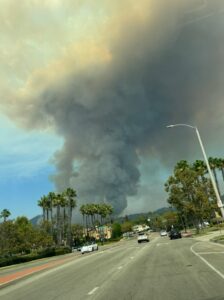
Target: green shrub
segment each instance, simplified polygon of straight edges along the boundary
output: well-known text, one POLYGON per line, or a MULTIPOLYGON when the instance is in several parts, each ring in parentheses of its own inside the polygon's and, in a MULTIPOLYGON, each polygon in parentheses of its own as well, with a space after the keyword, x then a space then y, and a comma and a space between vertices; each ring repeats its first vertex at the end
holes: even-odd
POLYGON ((8 266, 10 265, 22 263, 27 262, 38 259, 60 255, 66 254, 71 252, 71 249, 68 247, 50 247, 52 248, 48 248, 41 250, 39 250, 35 253, 31 253, 27 255, 23 255, 19 256, 20 255, 15 256, 1 257, 0 260, 0 267, 8 266))

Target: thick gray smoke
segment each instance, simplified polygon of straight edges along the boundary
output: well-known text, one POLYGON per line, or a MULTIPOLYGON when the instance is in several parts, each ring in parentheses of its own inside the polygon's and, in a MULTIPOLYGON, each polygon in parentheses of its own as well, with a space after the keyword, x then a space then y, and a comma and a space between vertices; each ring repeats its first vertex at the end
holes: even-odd
MULTIPOLYGON (((104 52, 105 60, 92 62, 87 66, 77 69, 73 57, 68 75, 58 75, 58 79, 45 84, 46 75, 41 79, 42 85, 34 79, 25 98, 23 109, 26 113, 25 119, 31 127, 40 124, 44 126, 49 122, 55 126, 57 133, 65 139, 64 147, 55 154, 54 161, 58 171, 53 178, 59 191, 71 185, 77 190, 81 201, 107 201, 113 205, 118 214, 127 206, 127 197, 137 194, 140 176, 139 167, 139 157, 156 157, 167 167, 177 160, 174 153, 182 153, 189 157, 194 148, 188 141, 189 136, 184 132, 185 139, 183 143, 183 131, 176 131, 174 135, 164 127, 168 124, 177 123, 187 123, 196 124, 206 132, 213 122, 210 117, 218 118, 222 102, 224 87, 223 77, 224 21, 222 13, 224 6, 223 1, 175 1, 145 1, 142 10, 139 3, 140 16, 133 15, 118 19, 112 21, 107 33, 114 32, 105 41, 108 56, 104 52), (34 91, 38 85, 38 94, 34 91)), ((126 1, 128 11, 133 9, 133 1, 126 1)), ((119 11, 119 0, 116 9, 119 11)), ((222 126, 224 121, 220 121, 222 126)))

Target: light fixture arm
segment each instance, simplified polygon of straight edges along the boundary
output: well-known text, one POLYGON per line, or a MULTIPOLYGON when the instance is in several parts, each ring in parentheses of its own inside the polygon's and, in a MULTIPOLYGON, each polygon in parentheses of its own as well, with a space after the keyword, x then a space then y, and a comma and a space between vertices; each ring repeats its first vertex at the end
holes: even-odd
POLYGON ((205 161, 209 174, 212 184, 217 200, 217 205, 220 209, 223 220, 224 218, 224 211, 223 204, 220 197, 216 184, 214 177, 211 170, 203 144, 198 130, 196 126, 192 126, 187 124, 176 124, 172 125, 169 125, 165 127, 170 128, 182 126, 191 128, 195 130, 203 155, 205 161))

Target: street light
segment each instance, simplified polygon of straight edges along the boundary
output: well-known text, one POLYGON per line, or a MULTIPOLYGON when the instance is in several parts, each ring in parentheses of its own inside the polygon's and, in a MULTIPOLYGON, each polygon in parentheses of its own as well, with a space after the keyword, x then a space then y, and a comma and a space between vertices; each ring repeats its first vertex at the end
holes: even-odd
POLYGON ((206 164, 210 177, 214 190, 217 200, 217 204, 220 209, 223 220, 224 218, 224 210, 222 202, 220 198, 220 197, 215 181, 209 164, 204 148, 199 132, 197 128, 197 127, 186 124, 176 124, 174 125, 170 125, 165 127, 170 128, 181 126, 188 127, 194 129, 196 132, 198 139, 204 158, 206 164))

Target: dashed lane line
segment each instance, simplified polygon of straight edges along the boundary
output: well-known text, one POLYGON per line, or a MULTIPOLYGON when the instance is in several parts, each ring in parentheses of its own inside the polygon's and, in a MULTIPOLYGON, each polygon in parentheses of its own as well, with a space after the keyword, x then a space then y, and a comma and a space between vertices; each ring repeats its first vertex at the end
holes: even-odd
POLYGON ((91 290, 88 294, 89 295, 93 295, 99 288, 100 287, 95 287, 95 288, 91 290))
POLYGON ((169 245, 169 243, 157 243, 156 246, 167 245, 169 245))

